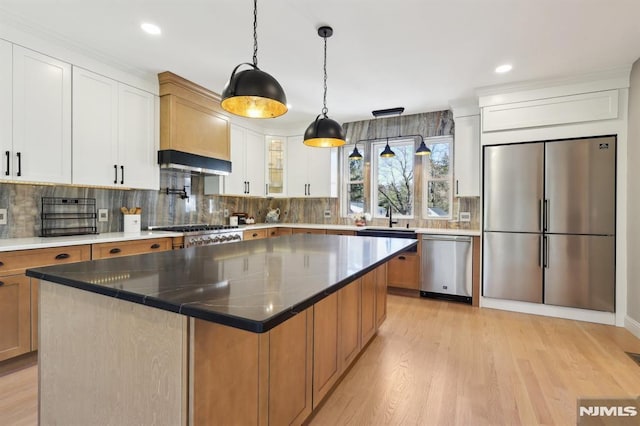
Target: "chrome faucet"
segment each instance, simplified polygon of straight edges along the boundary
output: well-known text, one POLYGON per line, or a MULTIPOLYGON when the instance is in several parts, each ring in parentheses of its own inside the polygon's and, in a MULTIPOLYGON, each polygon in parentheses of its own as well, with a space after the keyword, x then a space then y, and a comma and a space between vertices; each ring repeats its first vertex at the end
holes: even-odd
POLYGON ((397 224, 398 223, 397 219, 395 222, 392 218, 392 207, 390 203, 387 210, 387 215, 389 218, 389 227, 392 228, 393 226, 393 224, 397 224))

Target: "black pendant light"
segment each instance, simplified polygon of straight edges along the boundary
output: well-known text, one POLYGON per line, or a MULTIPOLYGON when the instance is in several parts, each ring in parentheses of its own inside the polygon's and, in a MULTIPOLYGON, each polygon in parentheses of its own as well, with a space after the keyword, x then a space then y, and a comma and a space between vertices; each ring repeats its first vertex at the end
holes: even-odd
POLYGON ((387 138, 387 142, 385 147, 383 151, 380 155, 381 158, 390 158, 395 157, 395 152, 392 151, 389 145, 389 138, 387 138))
POLYGON ((421 155, 419 156, 430 155, 431 153, 431 151, 426 145, 423 138, 421 136, 421 142, 417 150, 416 151, 415 155, 421 155))
POLYGON ((304 135, 304 144, 308 146, 317 147, 337 147, 345 144, 345 134, 340 124, 328 117, 327 100, 327 38, 333 34, 332 28, 328 26, 323 26, 318 29, 318 35, 324 39, 324 89, 323 108, 321 114, 317 116, 315 120, 307 128, 304 135))
POLYGON ((357 144, 356 142, 353 152, 348 156, 349 160, 361 160, 363 157, 357 148, 357 144))
POLYGON ((280 116, 286 113, 288 109, 286 105, 286 96, 282 87, 274 77, 258 68, 257 53, 258 48, 257 39, 257 0, 254 0, 254 13, 253 36, 254 40, 253 63, 241 63, 234 68, 230 78, 223 90, 221 105, 223 109, 233 114, 250 118, 272 118, 280 116), (243 65, 247 65, 253 68, 238 72, 238 69, 243 65))

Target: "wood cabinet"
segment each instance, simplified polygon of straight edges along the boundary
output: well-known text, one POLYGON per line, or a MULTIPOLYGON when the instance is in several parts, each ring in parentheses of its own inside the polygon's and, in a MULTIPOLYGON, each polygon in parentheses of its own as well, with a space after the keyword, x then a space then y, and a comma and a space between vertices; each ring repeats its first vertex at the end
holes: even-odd
POLYGON ((159 189, 159 167, 157 163, 156 120, 155 108, 156 96, 78 67, 74 67, 73 90, 73 184, 159 189))
POLYGON ((376 328, 379 328, 386 319, 387 309, 387 299, 388 277, 388 263, 387 263, 375 269, 375 289, 376 295, 375 306, 376 328))
POLYGON ((109 258, 156 252, 171 250, 172 248, 172 238, 168 237, 164 238, 149 239, 139 240, 92 244, 92 259, 98 259, 109 258))
POLYGON ((170 72, 163 72, 158 75, 160 87, 160 149, 171 149, 203 156, 227 160, 231 160, 230 151, 230 136, 229 121, 219 104, 220 96, 170 72))
POLYGON ((302 136, 287 137, 287 196, 292 197, 337 197, 337 149, 315 148, 304 145, 302 136))
POLYGON ((276 237, 280 236, 279 229, 280 228, 268 228, 267 231, 267 237, 270 238, 276 237))
POLYGON ((38 280, 30 279, 24 275, 24 271, 29 268, 76 262, 90 259, 91 254, 90 245, 79 245, 53 248, 26 250, 20 250, 0 253, 0 308, 0 361, 37 349, 38 333, 38 280))
POLYGON ((420 257, 414 252, 405 252, 395 257, 388 262, 388 286, 418 290, 420 286, 419 279, 419 269, 420 257))
POLYGON ((324 229, 314 228, 291 228, 291 233, 294 234, 326 234, 326 232, 324 229))
POLYGON ((31 349, 31 305, 30 282, 28 278, 22 274, 15 275, 0 276, 0 331, 0 361, 29 352, 31 349))
POLYGON ((326 232, 327 235, 337 235, 354 236, 356 235, 355 231, 343 230, 335 230, 327 229, 326 232))
POLYGON ((313 358, 313 408, 315 409, 336 382, 340 374, 340 367, 338 346, 339 342, 338 331, 339 327, 338 312, 338 294, 337 292, 330 295, 318 302, 314 305, 313 336, 314 347, 313 358))
POLYGON ((455 117, 454 156, 454 172, 455 180, 454 195, 464 197, 480 197, 480 115, 472 115, 470 116, 455 117))
POLYGON ((291 228, 279 227, 275 229, 277 229, 277 236, 290 235, 292 235, 292 230, 291 228))
POLYGON ((376 287, 377 271, 372 271, 363 276, 361 280, 361 289, 360 312, 361 323, 360 328, 361 341, 360 343, 363 348, 375 334, 377 329, 376 310, 376 295, 377 297, 376 287))
POLYGON ((361 279, 359 279, 338 290, 338 321, 339 325, 338 334, 339 345, 338 349, 339 359, 339 369, 341 373, 352 363, 360 352, 361 344, 360 326, 361 322, 361 279))
POLYGON ((267 229, 256 229, 252 230, 245 230, 243 233, 243 240, 251 240, 267 238, 268 234, 267 229))
MULTIPOLYGON (((12 136, 11 149, 5 149, 4 168, 8 168, 5 162, 9 162, 8 172, 0 175, 4 179, 67 184, 71 182, 71 65, 17 45, 12 45, 12 83, 12 136)), ((3 73, 7 73, 5 64, 3 60, 3 73)), ((6 56, 6 44, 3 50, 6 56)), ((1 132, 8 132, 3 128, 1 132)))
POLYGON ((232 171, 229 175, 224 177, 224 195, 257 196, 263 196, 266 194, 265 179, 265 167, 264 136, 248 129, 235 125, 231 125, 231 153, 232 171))

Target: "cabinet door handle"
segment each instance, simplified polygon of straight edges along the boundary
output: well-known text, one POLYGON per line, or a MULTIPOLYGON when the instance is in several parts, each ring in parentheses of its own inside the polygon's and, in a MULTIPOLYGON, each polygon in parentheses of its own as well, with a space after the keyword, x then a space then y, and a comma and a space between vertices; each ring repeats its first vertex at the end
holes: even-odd
POLYGON ((121 249, 119 248, 113 248, 108 252, 111 254, 116 254, 121 252, 121 249))
POLYGON ((267 195, 269 193, 268 188, 268 184, 265 184, 265 195, 267 195))
POLYGON ((10 151, 5 151, 6 159, 6 168, 5 175, 8 176, 9 176, 10 172, 10 151))
POLYGON ((456 180, 456 195, 460 194, 459 193, 459 182, 460 181, 456 180))
POLYGON ((118 168, 116 164, 114 164, 114 174, 115 172, 114 178, 114 182, 112 183, 117 184, 118 178, 118 172, 117 168, 118 168))
POLYGON ((157 249, 161 247, 160 244, 156 243, 153 244, 149 247, 152 249, 157 249))
POLYGON ((121 170, 121 182, 120 182, 123 186, 124 182, 124 166, 122 165, 120 166, 121 170))
POLYGON ((310 196, 311 195, 310 190, 310 184, 308 184, 308 195, 310 196))
POLYGON ((250 181, 248 181, 247 184, 247 194, 250 194, 250 181))
POLYGON ((21 176, 21 153, 19 152, 17 152, 18 166, 17 176, 21 176))
POLYGON ((398 259, 401 260, 406 260, 406 257, 404 256, 398 256, 398 259))
POLYGON ((5 283, 2 281, 0 281, 0 287, 2 287, 5 283))
POLYGON ((4 266, 4 264, 1 260, 0 263, 0 267, 4 266))
POLYGON ((56 261, 57 260, 69 259, 70 255, 66 253, 62 253, 55 256, 56 261))

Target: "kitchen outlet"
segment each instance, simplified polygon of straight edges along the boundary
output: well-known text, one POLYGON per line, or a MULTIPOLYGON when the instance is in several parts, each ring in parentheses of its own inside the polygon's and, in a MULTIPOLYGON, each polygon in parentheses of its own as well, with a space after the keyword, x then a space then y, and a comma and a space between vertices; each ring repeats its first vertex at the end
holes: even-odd
POLYGON ((7 223, 7 209, 0 209, 0 225, 6 225, 7 223))
POLYGON ((228 218, 229 216, 229 211, 228 209, 224 209, 223 212, 223 214, 224 218, 228 218))
POLYGON ((331 211, 329 210, 325 210, 324 213, 324 218, 331 218, 331 211))
POLYGON ((98 209, 98 222, 107 222, 108 220, 108 209, 104 208, 102 209, 98 209))
POLYGON ((459 214, 459 218, 460 222, 470 222, 471 220, 470 212, 460 212, 459 214))

